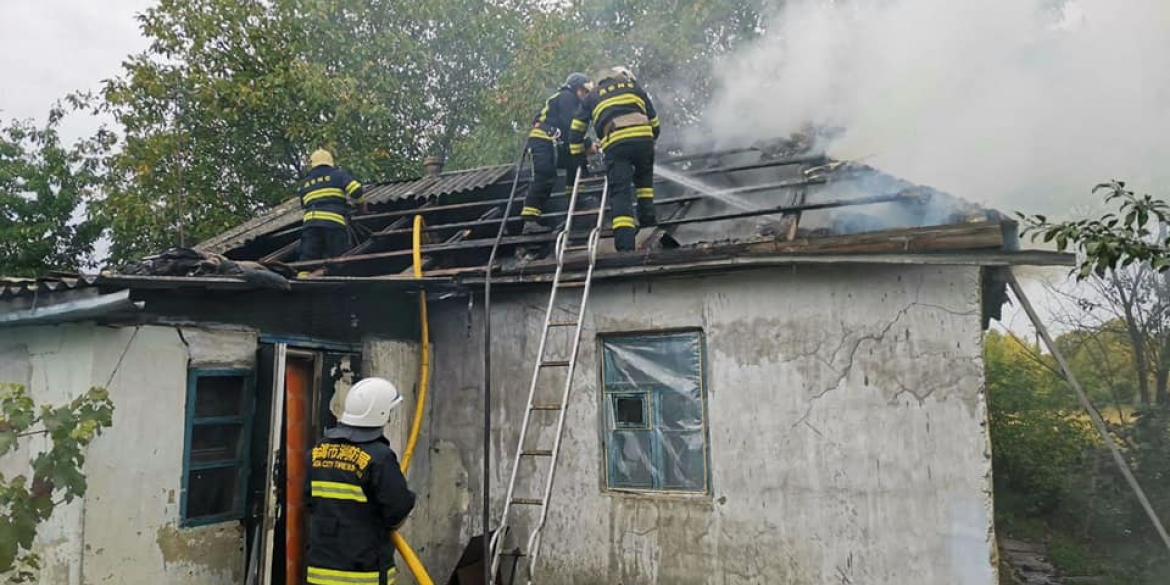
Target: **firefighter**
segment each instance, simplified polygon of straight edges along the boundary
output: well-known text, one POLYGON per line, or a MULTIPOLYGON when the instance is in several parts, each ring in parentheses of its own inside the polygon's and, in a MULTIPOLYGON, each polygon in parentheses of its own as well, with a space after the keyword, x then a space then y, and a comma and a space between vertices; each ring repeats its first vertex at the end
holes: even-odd
POLYGON ((409 490, 395 454, 384 437, 383 430, 391 411, 403 401, 393 383, 381 378, 366 378, 353 385, 345 399, 344 412, 337 426, 326 431, 325 436, 312 450, 309 478, 310 539, 306 561, 307 583, 314 585, 394 585, 396 573, 390 534, 406 520, 415 505, 415 495, 409 490))
MULTIPOLYGON (((360 203, 363 192, 362 184, 348 172, 335 166, 333 157, 329 151, 320 148, 310 155, 310 170, 300 181, 298 195, 304 211, 299 254, 299 261, 321 260, 341 256, 349 247, 349 232, 347 224, 348 205, 360 203)), ((305 276, 303 272, 297 276, 305 276)))
POLYGON ((569 153, 580 158, 585 154, 585 135, 591 121, 605 156, 612 214, 615 248, 620 251, 633 250, 638 226, 646 227, 656 225, 656 216, 653 205, 653 172, 656 141, 660 132, 658 116, 649 96, 636 81, 634 76, 626 67, 615 67, 599 74, 596 87, 585 97, 571 124, 569 153), (635 219, 635 198, 637 210, 637 223, 635 219))
POLYGON ((546 100, 535 116, 526 147, 531 152, 533 175, 521 214, 524 221, 522 234, 547 233, 552 229, 540 222, 541 214, 556 181, 558 168, 565 168, 571 181, 576 169, 573 165, 577 158, 569 156, 567 140, 572 117, 593 85, 584 73, 571 73, 557 93, 546 100))

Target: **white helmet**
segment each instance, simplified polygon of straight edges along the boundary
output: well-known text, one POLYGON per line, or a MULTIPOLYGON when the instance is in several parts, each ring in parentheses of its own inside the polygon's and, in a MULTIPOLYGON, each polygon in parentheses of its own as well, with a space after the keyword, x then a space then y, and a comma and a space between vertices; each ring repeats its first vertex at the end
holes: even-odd
POLYGON ((373 377, 362 379, 351 387, 345 399, 345 408, 339 423, 354 427, 381 428, 387 423, 391 411, 401 403, 403 399, 394 385, 390 382, 382 378, 373 377))
POLYGON ((636 79, 633 73, 626 66, 617 65, 612 67, 612 71, 619 76, 624 76, 627 80, 631 81, 635 81, 636 79))

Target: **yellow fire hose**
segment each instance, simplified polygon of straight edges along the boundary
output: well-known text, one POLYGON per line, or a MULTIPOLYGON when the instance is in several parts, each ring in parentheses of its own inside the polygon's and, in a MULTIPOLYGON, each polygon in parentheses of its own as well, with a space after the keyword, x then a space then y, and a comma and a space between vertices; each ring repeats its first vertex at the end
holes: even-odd
MULTIPOLYGON (((429 349, 429 325, 426 293, 419 290, 419 308, 421 327, 421 350, 419 386, 412 425, 407 444, 402 455, 401 467, 404 475, 407 473, 417 444, 422 422, 429 381, 430 360, 429 349)), ((433 585, 433 581, 417 556, 403 537, 396 531, 391 533, 392 542, 415 578, 419 585, 433 585)), ((420 279, 423 275, 421 254, 422 232, 425 224, 421 215, 416 215, 414 219, 413 234, 413 262, 414 276, 420 279)))

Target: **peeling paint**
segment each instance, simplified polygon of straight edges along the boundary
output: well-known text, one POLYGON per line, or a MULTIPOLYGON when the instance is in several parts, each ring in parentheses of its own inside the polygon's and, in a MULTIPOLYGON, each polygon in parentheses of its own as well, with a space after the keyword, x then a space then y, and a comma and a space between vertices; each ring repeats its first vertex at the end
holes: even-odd
POLYGON ((202 567, 216 573, 228 573, 233 582, 241 582, 243 573, 243 548, 238 525, 230 528, 216 527, 208 527, 193 529, 181 529, 173 525, 166 525, 158 528, 155 541, 166 564, 193 565, 202 567))

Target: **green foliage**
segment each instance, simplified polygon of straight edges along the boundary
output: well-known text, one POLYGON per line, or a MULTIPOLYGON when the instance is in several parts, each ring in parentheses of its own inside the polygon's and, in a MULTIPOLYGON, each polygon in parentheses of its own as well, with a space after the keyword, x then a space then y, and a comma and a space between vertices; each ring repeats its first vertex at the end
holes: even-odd
POLYGON ((62 406, 35 405, 22 386, 0 383, 0 456, 5 456, 19 448, 21 437, 44 436, 50 442, 47 450, 29 455, 31 477, 23 474, 9 478, 0 473, 0 574, 9 573, 8 581, 12 583, 30 582, 36 578, 39 560, 31 550, 38 525, 50 517, 56 505, 83 496, 86 489, 86 480, 81 470, 85 462, 85 447, 112 423, 113 407, 106 390, 95 387, 62 406))
POLYGON ((126 148, 113 158, 106 199, 97 210, 113 229, 113 260, 125 260, 180 243, 190 244, 219 232, 289 197, 307 152, 322 146, 333 150, 338 162, 366 181, 413 174, 426 152, 443 148, 470 131, 481 96, 508 61, 512 25, 519 22, 515 10, 487 0, 404 1, 400 0, 163 0, 140 17, 143 34, 152 41, 149 50, 126 61, 124 75, 106 84, 104 107, 126 128, 126 148))
POLYGON ((5 276, 39 276, 51 270, 75 271, 92 266, 91 257, 95 242, 101 233, 101 224, 85 217, 83 204, 90 199, 103 174, 103 156, 113 144, 113 134, 103 129, 91 138, 69 145, 62 144, 57 130, 67 113, 89 103, 86 95, 69 96, 66 104, 57 103, 50 110, 47 122, 43 127, 37 127, 30 121, 14 120, 0 130, 0 262, 5 276))
POLYGON ((1033 241, 1040 237, 1046 242, 1054 242, 1058 251, 1074 250, 1080 255, 1080 263, 1077 278, 1082 280, 1092 275, 1102 277, 1112 270, 1138 263, 1146 264, 1163 273, 1170 267, 1170 237, 1163 234, 1155 238, 1151 226, 1163 226, 1170 222, 1170 204, 1146 194, 1140 196, 1125 188, 1125 182, 1112 181, 1095 187, 1094 192, 1106 191, 1105 204, 1118 206, 1118 211, 1107 213, 1101 217, 1054 223, 1042 215, 1029 216, 1018 214, 1025 223, 1024 234, 1030 235, 1033 241))
POLYGON ((1065 497, 1068 487, 1067 478, 1071 471, 1079 467, 1095 440, 1089 423, 1074 410, 1075 403, 1036 348, 1025 346, 1015 339, 992 331, 985 338, 985 362, 990 405, 990 426, 993 439, 993 461, 996 485, 1027 496, 1016 503, 1030 513, 1050 512, 1065 497))

